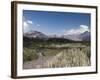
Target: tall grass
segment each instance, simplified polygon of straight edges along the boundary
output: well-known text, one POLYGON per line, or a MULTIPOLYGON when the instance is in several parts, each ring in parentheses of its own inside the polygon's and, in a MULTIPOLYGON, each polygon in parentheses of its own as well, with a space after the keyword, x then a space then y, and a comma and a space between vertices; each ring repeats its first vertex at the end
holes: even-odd
POLYGON ((66 49, 61 52, 60 53, 56 55, 57 56, 50 61, 46 61, 48 62, 44 64, 44 67, 50 68, 63 67, 70 67, 83 66, 90 66, 91 65, 90 60, 90 51, 89 50, 91 49, 87 48, 81 48, 83 49, 76 48, 72 48, 70 49, 66 49))
MULTIPOLYGON (((39 68, 50 68, 65 67, 70 67, 85 66, 90 66, 91 64, 91 53, 90 44, 80 43, 68 43, 64 44, 54 44, 42 46, 34 47, 35 45, 32 47, 24 47, 23 56, 23 61, 24 63, 28 61, 39 60, 43 58, 46 61, 39 61, 42 62, 42 65, 38 64, 34 64, 37 66, 40 65, 39 68), (40 52, 41 54, 41 55, 39 54, 40 52)), ((34 65, 33 62, 32 64, 34 65)))

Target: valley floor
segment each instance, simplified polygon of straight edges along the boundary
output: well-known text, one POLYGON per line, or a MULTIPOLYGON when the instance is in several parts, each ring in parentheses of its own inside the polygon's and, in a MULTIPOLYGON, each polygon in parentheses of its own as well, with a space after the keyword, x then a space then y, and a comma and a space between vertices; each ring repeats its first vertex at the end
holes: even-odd
POLYGON ((23 69, 29 69, 44 68, 53 68, 66 67, 70 67, 85 66, 90 66, 91 65, 90 56, 91 58, 90 53, 90 47, 82 47, 84 48, 80 47, 82 48, 75 47, 77 48, 62 49, 58 51, 60 52, 52 56, 49 55, 45 56, 39 54, 39 57, 37 59, 30 61, 24 62, 23 67, 23 69))

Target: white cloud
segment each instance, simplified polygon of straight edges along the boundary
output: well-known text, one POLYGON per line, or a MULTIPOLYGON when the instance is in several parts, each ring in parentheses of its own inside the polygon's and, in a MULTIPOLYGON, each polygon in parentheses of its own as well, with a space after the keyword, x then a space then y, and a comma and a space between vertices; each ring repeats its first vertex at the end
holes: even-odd
POLYGON ((27 20, 27 23, 32 24, 34 23, 30 20, 27 20))
POLYGON ((28 27, 28 23, 25 21, 24 20, 23 25, 26 27, 28 27))
POLYGON ((29 20, 24 17, 23 18, 23 32, 26 33, 30 31, 34 30, 34 27, 39 27, 40 25, 33 22, 34 21, 29 20))
POLYGON ((27 30, 29 27, 27 22, 25 21, 24 20, 23 25, 24 33, 28 31, 27 30))
POLYGON ((26 33, 30 31, 31 30, 33 30, 33 22, 30 20, 26 20, 24 17, 23 20, 23 29, 24 33, 26 33))
POLYGON ((80 25, 79 28, 76 29, 64 30, 64 35, 69 35, 76 34, 80 34, 86 31, 90 32, 88 31, 90 31, 88 27, 89 26, 84 25, 80 25))

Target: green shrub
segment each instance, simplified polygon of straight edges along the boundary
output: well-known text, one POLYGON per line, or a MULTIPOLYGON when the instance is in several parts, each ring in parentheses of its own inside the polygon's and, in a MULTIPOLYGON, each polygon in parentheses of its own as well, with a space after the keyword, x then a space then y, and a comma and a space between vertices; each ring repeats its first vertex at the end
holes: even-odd
POLYGON ((24 48, 23 51, 24 49, 23 54, 23 58, 24 62, 28 61, 32 61, 33 60, 38 59, 38 56, 35 50, 33 49, 24 48))

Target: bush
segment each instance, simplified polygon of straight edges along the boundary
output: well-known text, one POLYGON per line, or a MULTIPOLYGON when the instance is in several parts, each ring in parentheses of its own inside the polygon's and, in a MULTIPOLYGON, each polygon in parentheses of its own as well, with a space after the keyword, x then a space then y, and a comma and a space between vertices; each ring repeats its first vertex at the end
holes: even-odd
POLYGON ((24 48, 23 51, 24 49, 23 54, 23 58, 24 62, 28 61, 32 61, 33 60, 38 59, 38 56, 35 50, 33 49, 24 48))

